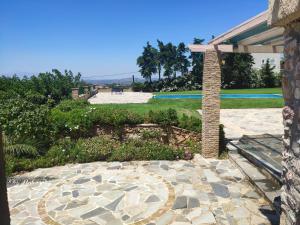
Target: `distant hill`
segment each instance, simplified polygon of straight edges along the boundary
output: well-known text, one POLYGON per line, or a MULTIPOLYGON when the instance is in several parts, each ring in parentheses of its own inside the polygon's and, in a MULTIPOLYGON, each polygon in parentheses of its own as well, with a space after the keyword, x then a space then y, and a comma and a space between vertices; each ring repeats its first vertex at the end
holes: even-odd
MULTIPOLYGON (((100 84, 105 85, 112 84, 116 83, 114 84, 127 85, 131 85, 132 83, 132 78, 123 78, 119 79, 108 79, 104 80, 90 79, 82 79, 88 83, 94 84, 97 85, 102 85, 100 84)), ((135 78, 135 82, 142 82, 142 84, 145 80, 141 78, 135 78)))

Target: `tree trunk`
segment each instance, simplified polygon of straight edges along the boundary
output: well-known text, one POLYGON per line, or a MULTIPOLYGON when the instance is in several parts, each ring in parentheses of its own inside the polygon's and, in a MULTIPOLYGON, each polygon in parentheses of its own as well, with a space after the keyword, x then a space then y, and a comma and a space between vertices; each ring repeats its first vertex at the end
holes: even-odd
POLYGON ((161 79, 161 68, 159 67, 158 71, 159 77, 159 82, 161 79))
POLYGON ((6 179, 5 170, 4 153, 3 148, 2 135, 2 131, 0 128, 0 216, 1 224, 4 225, 10 225, 10 218, 8 202, 7 195, 6 179))

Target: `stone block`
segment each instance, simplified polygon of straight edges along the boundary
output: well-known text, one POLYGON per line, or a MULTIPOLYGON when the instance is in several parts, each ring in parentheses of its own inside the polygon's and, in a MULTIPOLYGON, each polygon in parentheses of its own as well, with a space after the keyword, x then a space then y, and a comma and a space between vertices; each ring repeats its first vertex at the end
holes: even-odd
POLYGON ((206 158, 212 158, 218 156, 219 148, 219 135, 220 113, 220 99, 221 77, 221 71, 219 51, 215 50, 207 50, 205 54, 204 66, 203 79, 203 89, 202 112, 202 155, 206 158))
POLYGON ((300 18, 300 1, 298 0, 269 0, 269 17, 268 22, 270 25, 279 26, 285 26, 290 23, 300 18))

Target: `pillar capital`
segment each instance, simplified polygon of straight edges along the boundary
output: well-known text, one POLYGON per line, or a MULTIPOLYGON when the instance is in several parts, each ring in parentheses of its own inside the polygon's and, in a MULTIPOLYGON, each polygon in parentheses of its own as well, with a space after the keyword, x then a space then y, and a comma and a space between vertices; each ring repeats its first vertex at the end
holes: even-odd
POLYGON ((270 25, 277 26, 285 26, 294 21, 299 19, 300 17, 300 1, 298 0, 269 0, 269 15, 268 22, 270 25))

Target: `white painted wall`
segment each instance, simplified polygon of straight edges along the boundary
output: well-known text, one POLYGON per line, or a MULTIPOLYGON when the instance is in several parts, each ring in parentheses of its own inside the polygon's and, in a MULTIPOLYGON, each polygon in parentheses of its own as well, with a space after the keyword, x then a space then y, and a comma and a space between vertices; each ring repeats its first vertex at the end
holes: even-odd
POLYGON ((267 59, 269 59, 271 65, 275 66, 274 72, 280 72, 280 63, 283 58, 283 54, 275 53, 252 53, 252 55, 254 59, 254 63, 253 68, 260 69, 265 62, 266 64, 267 59))

